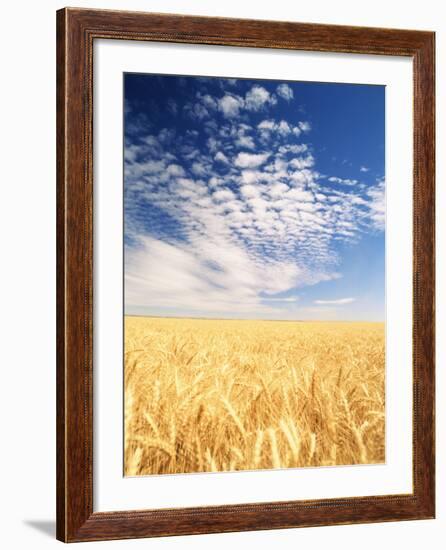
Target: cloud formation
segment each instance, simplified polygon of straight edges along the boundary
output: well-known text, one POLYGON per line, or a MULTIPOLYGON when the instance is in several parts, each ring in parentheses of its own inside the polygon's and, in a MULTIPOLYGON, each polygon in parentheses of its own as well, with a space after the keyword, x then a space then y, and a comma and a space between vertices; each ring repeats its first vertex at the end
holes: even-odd
POLYGON ((284 83, 283 83, 277 86, 277 94, 281 97, 287 101, 291 101, 294 97, 294 94, 292 89, 288 84, 284 83))
POLYGON ((356 300, 355 299, 350 297, 348 298, 337 299, 331 300, 315 300, 314 303, 318 305, 344 305, 352 303, 356 300))
MULTIPOLYGON (((284 307, 293 312, 299 305, 299 289, 340 278, 338 244, 356 246, 364 232, 382 231, 384 227, 384 180, 367 187, 357 180, 318 173, 316 159, 310 139, 311 123, 296 116, 286 119, 274 113, 279 101, 291 105, 297 100, 288 84, 279 84, 273 93, 257 83, 243 91, 236 81, 224 81, 218 89, 204 82, 193 99, 169 101, 166 106, 173 117, 171 127, 153 128, 149 124, 140 126, 133 120, 131 109, 127 114, 125 156, 125 301, 128 306, 162 307, 192 311, 206 311, 212 314, 230 314, 284 317, 284 307), (177 119, 181 111, 189 122, 178 129, 177 119)), ((335 300, 314 300, 315 305, 341 305, 353 302, 354 297, 335 300)))
POLYGON ((367 196, 369 197, 370 201, 369 205, 370 209, 369 216, 374 226, 378 230, 385 230, 385 179, 378 180, 377 185, 371 188, 367 192, 367 196))

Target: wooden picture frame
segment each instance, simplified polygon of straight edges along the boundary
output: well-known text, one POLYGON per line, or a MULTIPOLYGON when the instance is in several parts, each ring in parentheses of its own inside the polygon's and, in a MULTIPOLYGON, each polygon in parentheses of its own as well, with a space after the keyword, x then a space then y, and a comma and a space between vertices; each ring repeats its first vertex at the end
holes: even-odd
POLYGON ((68 542, 176 535, 433 518, 435 506, 434 435, 434 176, 434 33, 416 31, 216 18, 66 8, 57 12, 57 539, 68 542), (171 42, 329 52, 342 52, 391 56, 407 56, 413 60, 414 127, 413 236, 413 494, 215 506, 194 508, 108 512, 93 511, 93 285, 93 102, 93 41, 99 39, 171 42))

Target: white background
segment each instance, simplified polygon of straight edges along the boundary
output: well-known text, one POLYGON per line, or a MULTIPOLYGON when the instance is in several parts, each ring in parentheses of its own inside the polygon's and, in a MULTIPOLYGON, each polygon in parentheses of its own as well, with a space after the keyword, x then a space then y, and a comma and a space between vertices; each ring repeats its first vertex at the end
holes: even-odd
MULTIPOLYGON (((55 123, 55 11, 63 2, 10 2, 2 9, 2 84, 1 88, 2 192, 0 203, 0 221, 2 225, 2 328, 2 393, 0 401, 2 425, 1 490, 2 545, 6 548, 48 548, 59 544, 54 539, 55 493, 55 123)), ((431 521, 378 524, 147 540, 99 543, 101 548, 225 548, 268 547, 285 548, 308 547, 317 548, 368 549, 402 547, 406 549, 443 547, 440 537, 446 537, 446 446, 444 437, 446 422, 446 377, 442 368, 446 359, 445 341, 439 330, 437 357, 438 371, 437 446, 438 520, 431 521)), ((376 0, 372 3, 343 0, 331 1, 313 0, 307 3, 276 0, 272 2, 227 0, 223 3, 196 0, 118 1, 113 0, 92 2, 77 0, 78 6, 215 15, 435 30, 437 34, 437 96, 446 98, 446 18, 439 1, 432 0, 416 1, 376 0)), ((446 117, 445 104, 439 101, 437 107, 437 213, 446 209, 446 189, 441 183, 445 177, 446 117)), ((438 216, 437 239, 438 281, 446 279, 446 216, 438 216)), ((437 293, 437 325, 444 328, 446 320, 446 293, 440 284, 437 293)))

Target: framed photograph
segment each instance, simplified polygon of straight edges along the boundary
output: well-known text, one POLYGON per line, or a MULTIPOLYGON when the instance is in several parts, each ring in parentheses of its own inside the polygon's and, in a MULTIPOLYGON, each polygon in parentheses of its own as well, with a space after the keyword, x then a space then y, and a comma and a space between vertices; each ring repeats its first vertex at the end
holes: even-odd
POLYGON ((57 13, 58 342, 57 357, 57 538, 67 542, 433 518, 435 505, 434 433, 434 32, 414 31, 64 8, 57 13))

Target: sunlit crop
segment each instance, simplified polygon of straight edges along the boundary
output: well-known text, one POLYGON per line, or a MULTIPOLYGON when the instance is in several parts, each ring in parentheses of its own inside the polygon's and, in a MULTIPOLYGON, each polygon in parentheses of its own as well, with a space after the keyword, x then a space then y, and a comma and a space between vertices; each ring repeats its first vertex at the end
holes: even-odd
POLYGON ((385 457, 384 344, 384 323, 368 323, 179 319, 139 317, 125 317, 125 472, 129 477, 137 475, 322 466, 383 462, 385 457))

